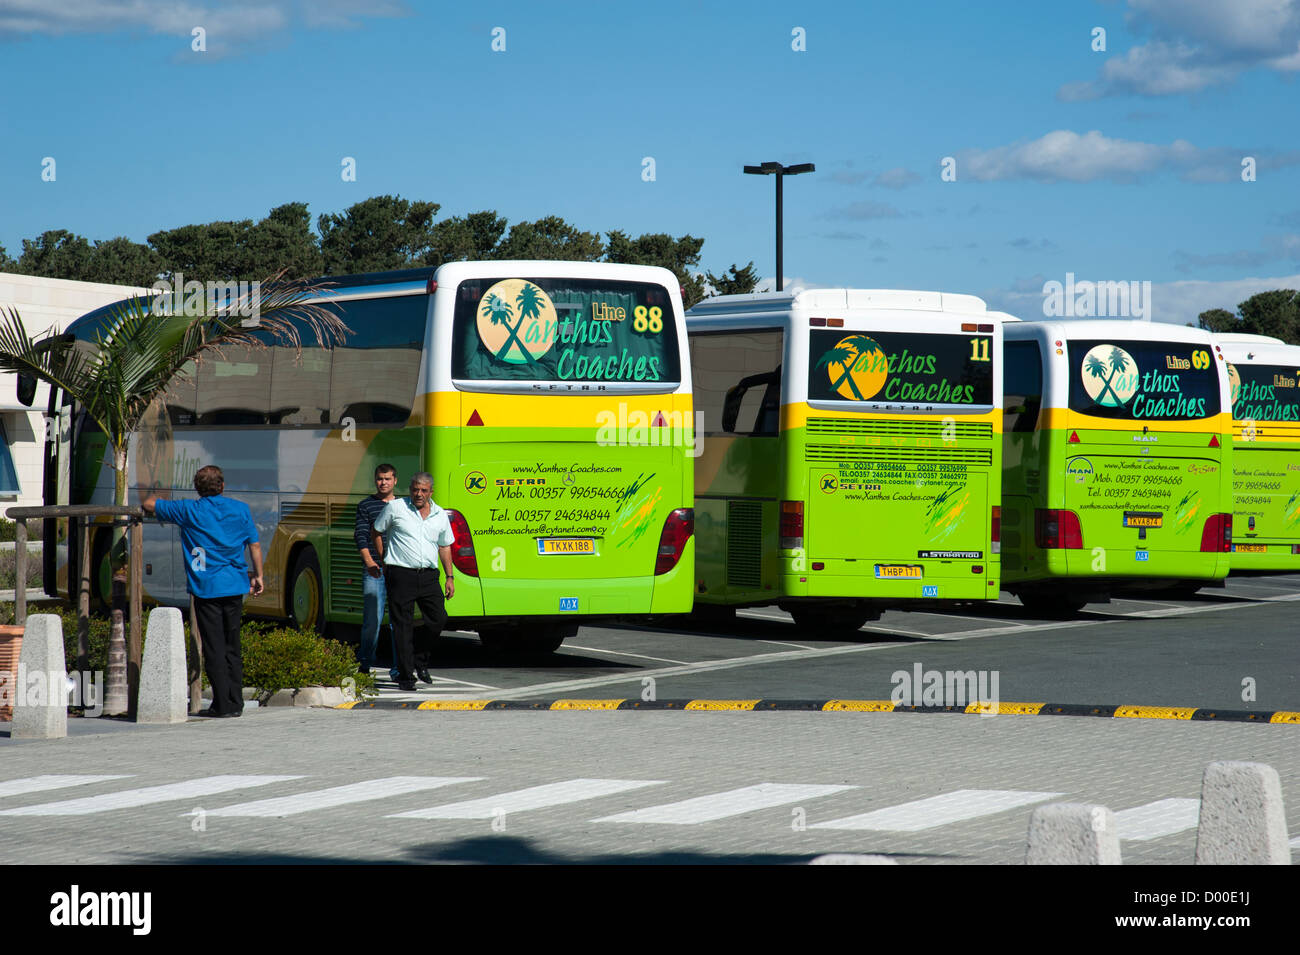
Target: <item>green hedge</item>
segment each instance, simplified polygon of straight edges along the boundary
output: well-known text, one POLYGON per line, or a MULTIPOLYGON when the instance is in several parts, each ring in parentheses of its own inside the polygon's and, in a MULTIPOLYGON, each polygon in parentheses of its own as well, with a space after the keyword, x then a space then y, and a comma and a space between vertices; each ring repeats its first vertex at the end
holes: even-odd
POLYGON ((251 623, 244 626, 241 636, 245 686, 255 687, 262 703, 280 690, 312 686, 351 687, 361 696, 375 695, 374 677, 360 673, 352 647, 337 641, 325 639, 310 631, 303 631, 270 624, 251 623))
MULTIPOLYGON (((10 542, 16 540, 16 523, 0 516, 0 542, 10 542)), ((44 520, 28 520, 27 524, 29 541, 34 540, 41 540, 44 524, 44 520)))

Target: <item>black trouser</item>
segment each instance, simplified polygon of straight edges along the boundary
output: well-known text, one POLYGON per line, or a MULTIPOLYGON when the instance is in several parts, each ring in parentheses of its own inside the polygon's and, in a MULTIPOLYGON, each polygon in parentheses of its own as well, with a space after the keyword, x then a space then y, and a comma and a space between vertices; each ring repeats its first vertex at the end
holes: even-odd
POLYGON ((394 649, 395 665, 399 672, 398 681, 402 683, 413 682, 415 663, 413 630, 414 626, 414 607, 418 605, 426 623, 436 635, 441 633, 447 618, 443 591, 438 570, 433 568, 415 570, 393 565, 385 565, 385 576, 391 629, 394 649))
POLYGON ((201 637, 205 669, 212 689, 212 710, 217 713, 241 712, 243 707, 243 677, 240 633, 243 599, 242 595, 214 598, 194 598, 195 614, 201 637))

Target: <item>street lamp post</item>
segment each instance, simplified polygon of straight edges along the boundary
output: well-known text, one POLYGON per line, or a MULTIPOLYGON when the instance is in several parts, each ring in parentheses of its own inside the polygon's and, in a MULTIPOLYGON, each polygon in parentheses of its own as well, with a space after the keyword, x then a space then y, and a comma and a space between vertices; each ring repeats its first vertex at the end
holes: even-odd
POLYGON ((807 163, 785 166, 778 162, 765 162, 758 166, 748 165, 743 167, 744 174, 763 175, 776 175, 776 290, 783 292, 783 176, 794 175, 815 171, 815 164, 807 163))

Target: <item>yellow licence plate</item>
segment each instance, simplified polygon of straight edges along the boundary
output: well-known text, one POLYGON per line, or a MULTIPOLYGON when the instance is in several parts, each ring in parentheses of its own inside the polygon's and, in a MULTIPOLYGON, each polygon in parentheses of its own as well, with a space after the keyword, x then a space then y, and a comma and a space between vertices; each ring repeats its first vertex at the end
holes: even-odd
POLYGON ((537 541, 539 554, 595 554, 595 540, 590 538, 582 539, 568 539, 544 538, 537 541))
POLYGON ((1157 528, 1162 527, 1163 516, 1160 514, 1137 514, 1127 513, 1124 517, 1124 527, 1140 527, 1157 528))
POLYGON ((1234 546, 1234 552, 1239 553, 1267 553, 1267 545, 1251 544, 1238 544, 1234 546))
POLYGON ((905 578, 920 579, 923 575, 923 567, 913 565, 875 565, 875 574, 877 578, 905 578))

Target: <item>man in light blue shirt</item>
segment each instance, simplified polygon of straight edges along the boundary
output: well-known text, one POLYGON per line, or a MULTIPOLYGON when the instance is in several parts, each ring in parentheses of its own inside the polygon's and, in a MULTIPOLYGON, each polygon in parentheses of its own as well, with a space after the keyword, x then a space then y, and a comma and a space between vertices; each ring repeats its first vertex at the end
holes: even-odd
POLYGON ((415 689, 413 628, 414 624, 414 607, 418 605, 427 624, 440 633, 447 619, 444 598, 451 599, 454 594, 454 577, 451 548, 455 538, 446 511, 431 501, 432 475, 420 471, 411 478, 409 497, 393 500, 376 517, 371 531, 377 549, 381 535, 383 540, 384 572, 388 597, 390 622, 398 671, 398 687, 407 692, 415 689), (439 588, 438 573, 439 561, 446 575, 445 588, 439 588))

